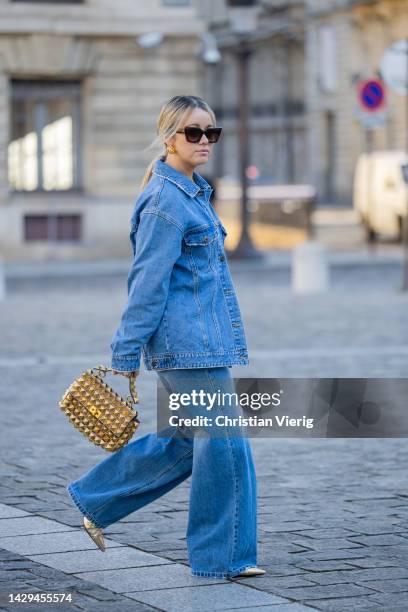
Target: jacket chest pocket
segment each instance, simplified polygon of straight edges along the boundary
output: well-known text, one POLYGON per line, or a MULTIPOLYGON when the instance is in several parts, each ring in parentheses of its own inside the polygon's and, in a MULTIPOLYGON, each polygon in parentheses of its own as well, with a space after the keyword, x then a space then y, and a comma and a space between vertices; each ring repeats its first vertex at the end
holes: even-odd
POLYGON ((213 267, 213 264, 216 252, 216 247, 217 229, 212 224, 204 228, 194 229, 187 232, 184 236, 184 240, 187 250, 192 257, 195 265, 200 270, 206 270, 213 267))

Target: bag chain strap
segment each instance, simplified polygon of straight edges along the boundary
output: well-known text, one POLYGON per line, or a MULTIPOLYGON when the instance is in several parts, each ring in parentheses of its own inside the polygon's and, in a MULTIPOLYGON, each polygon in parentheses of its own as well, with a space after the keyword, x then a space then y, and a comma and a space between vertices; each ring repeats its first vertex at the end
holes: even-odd
MULTIPOLYGON (((126 401, 132 408, 132 404, 140 403, 135 386, 136 376, 132 375, 129 379, 129 385, 130 395, 126 396, 126 401)), ((105 377, 106 373, 113 370, 113 368, 104 365, 100 365, 90 369, 92 370, 90 371, 97 370, 100 372, 100 378, 105 377)))

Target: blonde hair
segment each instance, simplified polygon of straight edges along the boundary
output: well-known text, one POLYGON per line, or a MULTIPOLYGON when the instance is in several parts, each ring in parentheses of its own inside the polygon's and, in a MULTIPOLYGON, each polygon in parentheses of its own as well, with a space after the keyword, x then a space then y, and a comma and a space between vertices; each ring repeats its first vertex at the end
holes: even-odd
POLYGON ((180 95, 170 98, 162 107, 157 122, 156 131, 158 135, 154 140, 146 149, 152 148, 160 144, 164 147, 164 151, 154 157, 147 168, 144 176, 140 185, 142 191, 152 176, 153 167, 159 159, 165 159, 167 156, 165 141, 175 135, 186 116, 193 108, 199 108, 209 113, 215 126, 216 124, 216 119, 214 111, 211 108, 202 98, 192 95, 180 95))

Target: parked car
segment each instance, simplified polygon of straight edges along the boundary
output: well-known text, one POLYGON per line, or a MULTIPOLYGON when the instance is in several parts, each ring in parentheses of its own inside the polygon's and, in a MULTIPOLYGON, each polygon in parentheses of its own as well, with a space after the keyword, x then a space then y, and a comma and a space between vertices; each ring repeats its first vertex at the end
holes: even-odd
POLYGON ((408 163, 408 154, 403 151, 378 151, 376 152, 363 154, 359 157, 355 168, 353 190, 353 206, 358 212, 366 232, 367 239, 371 241, 375 239, 377 235, 383 235, 393 239, 402 240, 403 217, 407 215, 408 199, 408 187, 403 178, 402 165, 408 163))

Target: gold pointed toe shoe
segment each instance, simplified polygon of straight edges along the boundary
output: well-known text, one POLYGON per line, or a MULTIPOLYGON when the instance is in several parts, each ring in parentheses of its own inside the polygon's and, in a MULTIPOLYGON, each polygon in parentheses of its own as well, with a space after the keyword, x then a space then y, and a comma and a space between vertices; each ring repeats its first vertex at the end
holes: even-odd
POLYGON ((266 573, 263 569, 256 567, 250 567, 252 568, 248 568, 239 574, 235 576, 234 577, 234 578, 241 577, 250 577, 258 575, 262 575, 266 573))
POLYGON ((85 530, 101 551, 105 552, 105 545, 103 531, 102 529, 95 526, 90 520, 83 516, 83 523, 85 530))

